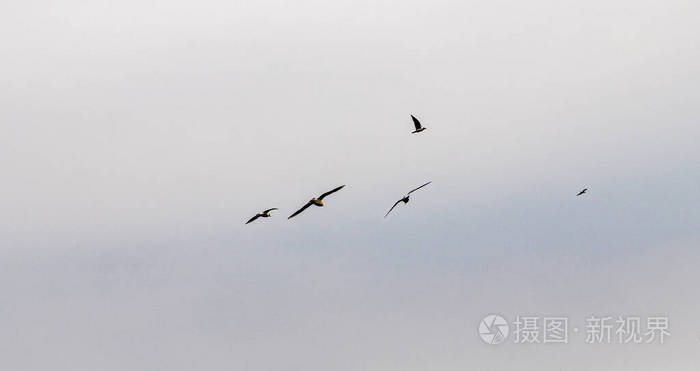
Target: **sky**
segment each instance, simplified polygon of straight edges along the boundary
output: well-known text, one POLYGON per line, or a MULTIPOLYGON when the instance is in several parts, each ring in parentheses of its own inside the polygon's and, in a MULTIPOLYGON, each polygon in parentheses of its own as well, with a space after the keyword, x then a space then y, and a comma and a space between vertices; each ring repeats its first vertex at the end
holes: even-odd
POLYGON ((469 0, 289 1, 32 1, 0 4, 0 129, 0 356, 4 368, 15 370, 388 370, 680 370, 695 370, 700 360, 699 233, 700 133, 700 30, 698 1, 595 0, 584 2, 547 0, 478 2, 469 0), (668 317, 670 335, 663 344, 587 344, 586 319, 606 316, 668 317), (567 317, 571 328, 568 344, 517 344, 512 334, 517 316, 567 317), (511 324, 511 336, 501 345, 486 344, 477 332, 481 319, 490 314, 500 314, 511 324), (286 217, 313 197, 344 183, 346 187, 290 221, 286 217), (410 189, 431 182, 385 218, 386 210, 410 189), (257 211, 277 206, 273 216, 244 225, 257 211), (428 130, 414 135, 410 114, 418 117, 428 130))

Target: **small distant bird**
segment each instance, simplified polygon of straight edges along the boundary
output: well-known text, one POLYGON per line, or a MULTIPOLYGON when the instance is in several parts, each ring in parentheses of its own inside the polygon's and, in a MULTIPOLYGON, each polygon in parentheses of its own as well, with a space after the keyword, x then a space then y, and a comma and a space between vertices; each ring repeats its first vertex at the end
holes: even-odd
POLYGON ((586 193, 588 189, 586 188, 584 188, 584 189, 580 191, 577 195, 578 196, 580 196, 586 193))
POLYGON ((309 207, 309 206, 314 205, 320 207, 324 206, 324 204, 322 200, 327 196, 342 189, 345 185, 342 185, 330 191, 324 193, 317 198, 313 198, 306 203, 302 208, 298 210, 288 217, 288 219, 290 219, 295 216, 299 214, 309 207))
POLYGON ((262 217, 266 218, 271 216, 270 213, 270 212, 274 210, 279 210, 276 208, 271 208, 266 210, 265 210, 260 213, 257 214, 246 222, 245 224, 248 224, 254 221, 260 217, 262 217))
POLYGON ((432 182, 428 182, 412 190, 405 196, 401 199, 397 201, 385 215, 385 219, 393 209, 401 202, 405 203, 406 205, 409 201, 409 197, 411 193, 426 186, 432 182))
POLYGON ((422 126, 420 122, 415 116, 411 115, 411 117, 413 121, 415 127, 415 131, 411 132, 413 133, 417 133, 421 132, 426 129, 426 128, 422 126))

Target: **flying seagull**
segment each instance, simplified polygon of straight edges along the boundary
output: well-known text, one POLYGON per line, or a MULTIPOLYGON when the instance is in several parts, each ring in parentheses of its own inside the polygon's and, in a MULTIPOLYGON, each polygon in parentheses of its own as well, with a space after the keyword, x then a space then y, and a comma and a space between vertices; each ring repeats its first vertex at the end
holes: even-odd
POLYGON ((257 214, 246 222, 245 224, 248 224, 254 221, 260 217, 262 217, 266 218, 271 216, 270 213, 270 211, 275 210, 279 210, 276 208, 271 208, 266 210, 265 210, 260 213, 257 214))
POLYGON ((411 115, 411 117, 413 121, 415 127, 415 131, 411 132, 414 133, 418 133, 426 129, 426 128, 422 126, 420 122, 415 116, 411 115))
POLYGON ((401 202, 403 202, 405 204, 409 202, 409 197, 411 193, 431 183, 432 182, 428 182, 412 190, 405 196, 401 199, 396 202, 386 214, 385 217, 386 218, 393 209, 401 202))
POLYGON ((301 208, 288 217, 288 219, 290 219, 295 216, 299 214, 309 207, 309 206, 313 205, 321 207, 325 205, 324 204, 322 200, 327 196, 342 189, 345 185, 344 185, 337 187, 330 191, 324 193, 317 198, 313 198, 310 200, 301 208))
POLYGON ((577 195, 578 196, 580 196, 587 192, 587 190, 589 189, 585 188, 584 189, 580 191, 577 195))

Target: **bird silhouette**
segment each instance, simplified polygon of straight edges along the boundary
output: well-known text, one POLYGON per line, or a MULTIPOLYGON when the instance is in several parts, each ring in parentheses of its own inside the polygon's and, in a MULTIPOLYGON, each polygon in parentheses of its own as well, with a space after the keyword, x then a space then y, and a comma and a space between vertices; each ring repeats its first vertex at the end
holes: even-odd
POLYGON ((426 186, 432 182, 428 182, 408 192, 406 196, 405 196, 401 199, 397 201, 396 202, 385 215, 385 219, 393 209, 401 202, 405 203, 406 205, 409 201, 409 197, 411 193, 426 186))
POLYGON ((330 191, 324 193, 317 198, 313 198, 310 200, 301 208, 288 217, 288 219, 290 219, 295 216, 299 214, 309 207, 309 206, 314 205, 319 207, 323 207, 324 205, 323 201, 322 200, 327 196, 342 189, 345 185, 344 185, 337 187, 330 191))
POLYGON ((411 115, 411 117, 413 121, 415 127, 415 131, 411 132, 413 133, 417 133, 421 132, 426 129, 426 128, 422 126, 420 122, 415 116, 411 115))
POLYGON ((588 189, 586 188, 584 188, 584 189, 580 191, 577 195, 578 196, 580 196, 586 193, 588 189))
POLYGON ((271 216, 269 211, 278 210, 277 208, 271 208, 269 209, 265 210, 260 213, 257 214, 246 222, 245 224, 248 224, 254 221, 260 217, 262 217, 266 218, 271 216))

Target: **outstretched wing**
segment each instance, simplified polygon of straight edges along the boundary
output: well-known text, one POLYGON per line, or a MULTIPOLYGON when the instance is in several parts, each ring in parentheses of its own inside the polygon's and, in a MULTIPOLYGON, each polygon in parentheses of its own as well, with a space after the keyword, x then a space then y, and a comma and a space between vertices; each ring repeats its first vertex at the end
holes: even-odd
POLYGON ((414 189, 407 193, 410 194, 415 191, 431 183, 431 181, 428 182, 414 189))
POLYGON ((271 209, 264 210, 263 213, 267 213, 274 210, 278 210, 278 208, 269 208, 271 209))
POLYGON ((319 196, 319 200, 323 200, 323 198, 333 193, 338 191, 344 187, 346 185, 342 185, 332 190, 322 194, 323 195, 319 196))
POLYGON ((413 121, 416 130, 417 130, 421 128, 421 124, 419 120, 415 117, 412 114, 411 117, 413 121))
POLYGON ((578 193, 577 196, 584 195, 582 194, 586 193, 587 189, 584 189, 578 193))
POLYGON ((295 216, 299 214, 309 207, 311 204, 311 202, 306 203, 304 206, 288 217, 288 219, 290 219, 295 216))
POLYGON ((259 218, 260 214, 256 214, 255 216, 248 220, 245 224, 248 224, 254 221, 258 218, 259 218))
POLYGON ((389 213, 403 200, 400 200, 396 202, 385 215, 385 219, 389 214, 389 213))

